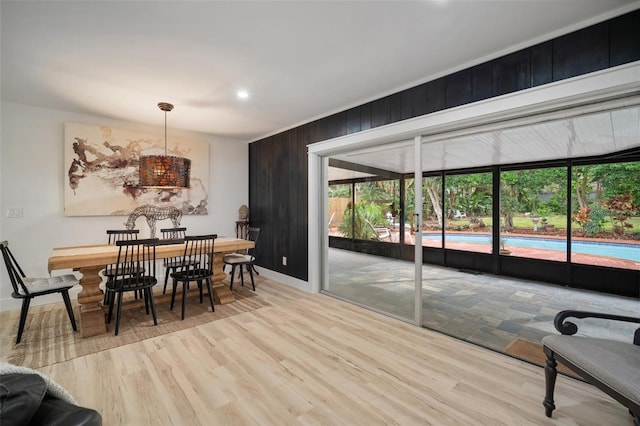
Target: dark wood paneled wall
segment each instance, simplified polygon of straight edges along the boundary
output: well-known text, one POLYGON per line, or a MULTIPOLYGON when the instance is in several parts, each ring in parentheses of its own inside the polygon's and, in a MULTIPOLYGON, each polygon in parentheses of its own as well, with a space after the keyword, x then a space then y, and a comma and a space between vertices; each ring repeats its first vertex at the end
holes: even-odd
POLYGON ((250 144, 249 149, 249 202, 252 225, 262 227, 260 239, 256 252, 258 265, 306 281, 308 277, 308 250, 307 145, 324 140, 357 132, 445 109, 521 90, 635 61, 640 60, 640 9, 627 14, 455 73, 315 121, 250 144), (287 256, 287 266, 282 265, 282 256, 287 256))

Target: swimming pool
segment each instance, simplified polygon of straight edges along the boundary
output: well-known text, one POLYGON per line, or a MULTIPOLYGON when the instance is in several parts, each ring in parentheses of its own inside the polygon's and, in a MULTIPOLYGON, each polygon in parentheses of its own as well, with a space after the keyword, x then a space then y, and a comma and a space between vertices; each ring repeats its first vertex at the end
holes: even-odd
MULTIPOLYGON (((628 244, 604 242, 571 241, 572 252, 577 253, 599 255, 613 257, 635 261, 640 261, 640 246, 628 244)), ((543 238, 532 238, 511 236, 503 237, 505 245, 510 246, 536 248, 566 252, 566 240, 562 240, 543 238)), ((445 237, 447 241, 472 243, 491 244, 492 237, 485 234, 481 235, 473 234, 451 234, 447 233, 445 237)), ((440 240, 442 234, 438 233, 422 233, 423 237, 435 241, 440 240)))

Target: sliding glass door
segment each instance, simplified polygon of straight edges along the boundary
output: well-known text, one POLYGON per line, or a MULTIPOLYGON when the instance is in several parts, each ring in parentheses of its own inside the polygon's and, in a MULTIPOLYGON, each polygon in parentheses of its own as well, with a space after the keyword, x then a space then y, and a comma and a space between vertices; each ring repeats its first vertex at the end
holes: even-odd
POLYGON ((405 176, 409 173, 414 173, 415 160, 413 141, 402 144, 394 144, 366 150, 356 150, 327 157, 323 182, 324 186, 325 200, 323 204, 326 226, 324 234, 327 243, 325 268, 321 291, 388 315, 410 322, 416 322, 416 269, 412 246, 406 246, 416 240, 412 227, 414 216, 415 195, 407 189, 405 176), (396 160, 394 168, 379 162, 380 158, 400 158, 402 167, 398 169, 396 160))

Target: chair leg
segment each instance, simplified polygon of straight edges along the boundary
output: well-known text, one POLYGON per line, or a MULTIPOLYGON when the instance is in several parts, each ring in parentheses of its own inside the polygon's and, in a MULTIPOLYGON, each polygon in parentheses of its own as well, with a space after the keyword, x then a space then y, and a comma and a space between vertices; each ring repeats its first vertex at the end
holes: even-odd
POLYGON ((185 316, 185 312, 187 293, 188 281, 184 281, 183 283, 182 296, 182 309, 181 318, 183 321, 185 316))
POLYGON ((177 280, 175 279, 173 280, 172 289, 172 293, 170 306, 170 310, 173 310, 174 303, 175 299, 175 295, 177 290, 177 280))
POLYGON ((240 271, 239 273, 241 280, 241 284, 244 288, 244 277, 243 270, 243 266, 241 263, 239 270, 240 271))
POLYGON ((118 305, 116 313, 115 336, 116 335, 117 336, 119 332, 119 327, 122 307, 123 293, 121 290, 117 295, 117 303, 118 305))
POLYGON ((247 268, 249 272, 251 279, 251 280, 253 291, 255 291, 255 286, 253 273, 252 266, 250 263, 247 268))
POLYGON ((232 268, 230 282, 230 290, 234 289, 233 288, 233 284, 235 272, 236 264, 232 265, 232 268))
POLYGON ((26 321, 28 311, 31 299, 32 298, 26 297, 28 298, 24 298, 22 302, 22 306, 20 316, 18 333, 17 335, 16 344, 19 344, 23 333, 26 321))
POLYGON ((107 320, 107 323, 110 323, 112 318, 113 307, 115 302, 115 295, 114 293, 109 291, 109 295, 108 297, 110 302, 109 304, 109 308, 107 320))
MULTIPOLYGON (((111 301, 113 294, 107 290, 107 285, 105 285, 104 293, 104 297, 103 304, 104 305, 106 306, 111 304, 112 300, 111 301)), ((108 280, 107 283, 108 285, 108 280)))
POLYGON ((200 302, 202 305, 203 301, 203 289, 202 280, 199 280, 197 281, 199 290, 200 302))
POLYGON ((163 294, 162 292, 163 296, 166 292, 167 285, 169 276, 171 269, 172 268, 168 267, 166 269, 165 276, 165 280, 163 290, 163 294))
MULTIPOLYGON (((145 290, 141 290, 142 292, 141 298, 142 296, 144 300, 145 310, 145 312, 148 316, 149 312, 149 301, 147 296, 147 292, 145 290)), ((136 291, 137 293, 137 290, 136 291)))
POLYGON ((69 294, 67 289, 65 289, 65 290, 61 292, 65 305, 68 315, 72 325, 73 331, 77 331, 77 327, 69 294))
POLYGON ((206 280, 209 296, 210 301, 212 310, 212 312, 215 312, 214 303, 213 291, 211 279, 209 278, 206 279, 206 280))
POLYGON ((149 298, 149 303, 151 307, 151 311, 153 319, 154 325, 157 325, 157 319, 155 305, 153 291, 153 289, 154 288, 150 287, 146 289, 148 300, 149 298))
POLYGON ((545 367, 545 398, 543 402, 545 409, 545 413, 547 417, 552 417, 552 411, 556 408, 554 402, 554 390, 557 374, 557 363, 551 350, 545 347, 544 350, 547 356, 545 367))

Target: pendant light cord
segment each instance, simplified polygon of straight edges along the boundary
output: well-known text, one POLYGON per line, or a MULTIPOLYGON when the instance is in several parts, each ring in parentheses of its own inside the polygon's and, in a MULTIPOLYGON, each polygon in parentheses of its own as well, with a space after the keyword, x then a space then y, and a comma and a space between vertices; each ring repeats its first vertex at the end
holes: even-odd
POLYGON ((172 104, 165 102, 160 102, 159 101, 158 106, 161 110, 165 112, 165 126, 164 124, 165 130, 165 155, 163 156, 167 157, 167 112, 171 111, 172 110, 174 106, 172 104))

